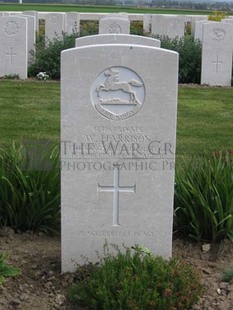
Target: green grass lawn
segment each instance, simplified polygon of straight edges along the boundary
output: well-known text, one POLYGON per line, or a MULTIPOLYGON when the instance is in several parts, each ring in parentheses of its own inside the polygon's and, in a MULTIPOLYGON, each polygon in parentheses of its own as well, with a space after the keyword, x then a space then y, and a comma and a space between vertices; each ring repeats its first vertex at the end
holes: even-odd
POLYGON ((43 82, 13 81, 4 81, 0 80, 0 129, 1 135, 0 139, 1 143, 9 142, 13 140, 17 141, 27 139, 51 139, 58 142, 59 136, 59 109, 60 111, 59 101, 60 91, 58 82, 47 83, 43 82))
MULTIPOLYGON (((180 87, 179 92, 178 117, 177 140, 177 154, 198 154, 204 151, 208 152, 218 150, 233 149, 233 88, 180 87)), ((7 81, 1 80, 0 83, 0 143, 4 143, 29 139, 50 139, 57 143, 59 142, 60 128, 60 82, 14 81, 7 81)))
POLYGON ((64 12, 74 11, 81 12, 107 13, 116 12, 141 13, 144 14, 148 13, 155 14, 177 14, 198 15, 209 15, 212 11, 197 10, 179 9, 154 8, 138 7, 116 6, 102 6, 94 5, 96 6, 86 5, 87 6, 79 5, 75 5, 41 4, 5 4, 1 3, 0 6, 0 11, 22 11, 29 10, 44 11, 51 12, 49 11, 64 12))
POLYGON ((193 88, 189 87, 180 87, 179 90, 177 140, 177 150, 178 154, 182 154, 186 153, 191 154, 197 154, 203 152, 203 150, 209 151, 214 150, 220 150, 233 149, 233 88, 211 88, 197 87, 193 88))

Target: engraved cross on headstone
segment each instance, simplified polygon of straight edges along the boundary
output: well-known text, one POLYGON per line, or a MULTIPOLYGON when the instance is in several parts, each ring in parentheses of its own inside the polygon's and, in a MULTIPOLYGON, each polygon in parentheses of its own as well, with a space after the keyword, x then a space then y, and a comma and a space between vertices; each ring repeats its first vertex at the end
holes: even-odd
POLYGON ((113 186, 103 186, 98 184, 98 190, 101 192, 112 192, 113 194, 113 226, 119 226, 119 194, 120 192, 129 193, 136 193, 136 184, 132 186, 120 186, 120 170, 119 172, 120 165, 118 164, 116 165, 114 165, 114 182, 113 186))
POLYGON ((219 69, 219 65, 223 64, 222 63, 222 61, 219 61, 219 57, 217 54, 217 59, 214 61, 213 59, 212 63, 216 65, 216 73, 218 73, 219 69))
POLYGON ((11 48, 10 46, 10 52, 5 54, 8 56, 10 56, 10 64, 14 63, 13 62, 13 56, 16 56, 16 53, 13 53, 12 49, 13 50, 12 46, 11 48))

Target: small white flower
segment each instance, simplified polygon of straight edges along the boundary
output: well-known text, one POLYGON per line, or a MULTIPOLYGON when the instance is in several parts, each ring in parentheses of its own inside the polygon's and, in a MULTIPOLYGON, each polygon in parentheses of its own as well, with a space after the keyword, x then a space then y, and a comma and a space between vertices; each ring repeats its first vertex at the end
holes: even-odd
POLYGON ((36 76, 38 80, 45 80, 49 79, 49 75, 45 72, 39 72, 36 76))

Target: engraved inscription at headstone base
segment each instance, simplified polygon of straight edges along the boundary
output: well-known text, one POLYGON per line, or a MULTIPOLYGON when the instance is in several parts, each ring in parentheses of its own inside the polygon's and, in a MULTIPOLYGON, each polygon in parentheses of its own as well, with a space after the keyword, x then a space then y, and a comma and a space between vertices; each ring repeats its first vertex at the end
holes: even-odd
POLYGON ((97 260, 96 251, 100 253, 106 240, 110 243, 129 246, 137 244, 148 247, 156 254, 166 257, 171 256, 174 177, 178 62, 177 53, 158 48, 129 44, 104 44, 79 47, 62 52, 61 61, 61 160, 62 174, 61 181, 62 213, 62 271, 74 271, 77 262, 83 264, 82 255, 93 262, 97 260))

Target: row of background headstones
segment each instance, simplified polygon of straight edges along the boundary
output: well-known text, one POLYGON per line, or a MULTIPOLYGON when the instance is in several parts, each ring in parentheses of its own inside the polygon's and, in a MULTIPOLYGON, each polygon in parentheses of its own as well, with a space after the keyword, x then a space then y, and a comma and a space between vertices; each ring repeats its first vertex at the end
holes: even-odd
MULTIPOLYGON (((100 21, 99 33, 114 32, 129 33, 130 24, 128 22, 126 27, 120 25, 124 25, 125 20, 129 21, 143 21, 143 30, 154 35, 158 34, 161 35, 166 35, 171 38, 179 36, 183 36, 187 25, 191 25, 192 36, 195 34, 195 25, 197 21, 207 21, 208 17, 204 15, 178 15, 144 14, 136 14, 120 13, 116 14, 98 13, 84 13, 70 12, 66 13, 26 11, 22 13, 18 12, 14 13, 8 12, 2 12, 3 16, 11 15, 17 15, 21 14, 34 16, 36 19, 36 29, 38 32, 39 24, 39 19, 47 21, 47 37, 52 31, 52 38, 54 35, 53 28, 57 28, 56 32, 60 33, 65 32, 69 34, 75 30, 79 31, 81 21, 100 21), (117 19, 116 23, 119 24, 116 28, 107 27, 109 19, 113 19, 113 23, 110 24, 110 27, 114 23, 114 19, 117 19)), ((231 23, 233 18, 233 15, 228 18, 223 20, 224 22, 231 23)))
POLYGON ((189 22, 195 39, 199 39, 203 43, 202 54, 202 67, 201 84, 231 86, 232 55, 233 47, 233 41, 232 36, 233 30, 233 18, 224 19, 221 24, 207 20, 207 16, 153 15, 148 14, 144 15, 131 15, 126 13, 110 14, 82 14, 74 12, 66 13, 42 13, 34 11, 27 11, 22 13, 15 13, 5 12, 1 13, 2 17, 1 36, 3 44, 1 51, 1 59, 8 58, 0 66, 0 76, 17 73, 22 78, 27 78, 27 64, 30 63, 30 51, 34 51, 35 47, 36 31, 39 31, 39 19, 45 18, 45 36, 50 40, 56 37, 62 36, 63 33, 68 33, 79 32, 81 19, 88 20, 92 19, 99 20, 99 34, 110 33, 120 33, 129 34, 130 30, 130 20, 143 20, 143 25, 144 31, 153 33, 151 35, 165 35, 171 38, 182 37, 185 31, 185 28, 189 22), (16 23, 22 18, 19 24, 22 29, 22 40, 17 39, 21 32, 20 30, 17 35, 13 33, 8 35, 5 28, 10 26, 14 32, 14 23, 16 23), (25 47, 27 51, 26 58, 24 51, 25 47), (18 59, 16 57, 22 57, 22 60, 18 59), (20 70, 17 66, 23 67, 20 70))

